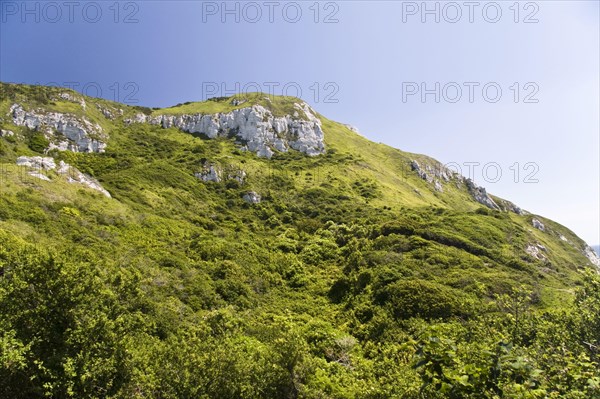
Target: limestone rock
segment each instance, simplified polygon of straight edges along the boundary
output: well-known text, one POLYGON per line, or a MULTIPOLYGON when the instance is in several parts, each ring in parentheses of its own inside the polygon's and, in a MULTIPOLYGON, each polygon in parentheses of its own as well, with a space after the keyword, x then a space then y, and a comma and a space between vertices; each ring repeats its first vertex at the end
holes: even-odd
POLYGON ((546 260, 547 258, 545 254, 542 252, 547 252, 547 251, 546 247, 538 243, 534 244, 528 244, 525 250, 529 255, 538 260, 546 260))
POLYGON ((465 183, 469 192, 474 199, 478 202, 492 209, 496 209, 497 210, 501 208, 497 205, 494 201, 487 193, 485 188, 478 186, 469 178, 465 178, 465 183))
POLYGON ((0 137, 11 137, 15 135, 15 133, 14 132, 10 130, 6 130, 2 129, 1 131, 0 129, 0 137))
POLYGON ((238 106, 246 102, 246 100, 237 99, 233 99, 231 102, 232 105, 234 106, 238 106))
POLYGON ((431 183, 434 179, 426 173, 421 167, 418 161, 414 160, 411 163, 411 169, 416 172, 421 179, 426 180, 426 181, 431 183))
POLYGON ((38 171, 29 171, 28 174, 33 177, 46 181, 51 181, 51 179, 49 177, 38 171))
POLYGON ((244 193, 243 200, 246 201, 248 203, 254 204, 262 202, 261 201, 261 196, 257 193, 253 191, 252 191, 245 194, 244 193))
POLYGON ((60 161, 59 166, 57 173, 66 177, 69 183, 78 183, 100 192, 106 196, 106 197, 111 198, 110 193, 102 187, 100 183, 95 179, 81 172, 77 169, 73 167, 68 164, 64 163, 64 161, 60 161))
POLYGON ((230 179, 236 180, 241 186, 245 183, 245 179, 247 175, 245 171, 243 170, 230 170, 227 174, 227 178, 230 179))
MULTIPOLYGON (((112 120, 114 120, 116 117, 115 113, 116 113, 119 111, 111 110, 98 104, 96 104, 96 106, 104 116, 106 118, 112 120)), ((121 114, 122 116, 122 111, 121 114)))
POLYGON ((564 241, 565 242, 570 243, 570 242, 564 235, 560 234, 559 236, 560 240, 564 241))
POLYGON ((532 221, 532 223, 533 227, 542 231, 545 231, 545 226, 542 222, 537 219, 533 218, 532 221))
POLYGON ((59 175, 65 176, 67 182, 81 184, 100 192, 109 198, 111 197, 110 193, 102 187, 100 183, 95 179, 81 172, 63 161, 60 161, 58 168, 53 158, 35 156, 33 157, 21 156, 17 158, 16 164, 31 169, 28 174, 34 177, 47 181, 53 181, 47 174, 42 173, 42 171, 54 171, 59 175))
POLYGON ((204 164, 201 172, 195 173, 195 176, 201 180, 209 183, 209 181, 218 183, 224 180, 236 180, 241 185, 245 184, 245 179, 247 175, 244 170, 231 165, 228 165, 224 167, 217 163, 207 161, 204 164))
POLYGON ((81 107, 85 110, 87 105, 83 97, 82 96, 78 96, 74 94, 66 92, 64 92, 59 94, 60 99, 80 104, 81 107))
POLYGON ((219 183, 222 179, 222 172, 221 168, 217 165, 213 164, 205 164, 203 171, 195 174, 195 176, 203 181, 210 182, 208 181, 219 183))
POLYGON ((501 199, 500 199, 495 203, 504 211, 510 211, 519 215, 526 215, 529 213, 513 203, 509 201, 501 199))
POLYGON ((125 123, 148 123, 167 128, 174 127, 186 132, 202 134, 209 138, 224 137, 234 137, 244 148, 260 157, 271 158, 275 151, 286 152, 291 148, 311 156, 319 155, 325 153, 324 136, 320 121, 307 103, 295 104, 297 117, 290 116, 276 117, 267 109, 259 105, 237 109, 230 112, 206 115, 202 114, 171 115, 165 114, 152 117, 142 114, 135 115, 133 119, 127 119, 125 123), (304 118, 300 118, 300 112, 304 113, 304 118))
POLYGON ((440 179, 446 182, 450 182, 453 179, 457 178, 458 174, 450 170, 441 164, 435 161, 431 160, 432 164, 426 163, 422 165, 416 160, 412 160, 410 165, 412 170, 416 172, 419 176, 421 178, 426 181, 435 185, 435 181, 437 180, 441 188, 441 184, 440 179))
POLYGON ((22 166, 42 170, 55 170, 56 166, 54 159, 49 157, 43 157, 37 156, 31 157, 21 156, 17 158, 16 163, 18 166, 22 166))
POLYGON ((511 202, 499 199, 498 203, 487 193, 485 188, 479 186, 469 178, 466 178, 455 171, 434 160, 422 159, 422 163, 416 160, 412 160, 409 167, 423 180, 432 185, 433 189, 439 192, 444 192, 442 182, 449 183, 453 181, 458 189, 464 189, 464 185, 473 199, 489 208, 497 210, 510 211, 520 215, 524 215, 528 213, 511 202))
POLYGON ((104 152, 106 145, 102 140, 106 138, 100 125, 94 124, 84 117, 77 117, 73 115, 53 112, 45 112, 41 110, 33 111, 25 111, 21 105, 17 104, 13 104, 10 109, 10 113, 13 123, 18 126, 25 126, 30 129, 44 132, 51 136, 55 131, 63 135, 66 139, 66 146, 62 140, 59 145, 53 143, 54 147, 51 148, 67 149, 76 152, 104 152))
POLYGON ((599 268, 600 268, 600 258, 596 252, 590 246, 586 246, 584 249, 584 254, 593 265, 599 268))

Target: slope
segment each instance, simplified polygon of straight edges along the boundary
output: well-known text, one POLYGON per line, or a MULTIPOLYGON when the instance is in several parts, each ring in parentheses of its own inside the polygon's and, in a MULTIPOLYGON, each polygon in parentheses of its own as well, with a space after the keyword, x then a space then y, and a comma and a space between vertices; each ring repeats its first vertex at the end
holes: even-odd
MULTIPOLYGON (((547 312, 569 311, 578 304, 578 286, 587 286, 592 255, 586 255, 587 245, 568 229, 545 218, 520 210, 511 203, 488 194, 427 156, 416 155, 371 142, 338 123, 305 108, 300 99, 267 97, 262 93, 190 103, 166 109, 133 107, 88 97, 65 89, 3 84, 0 110, 0 326, 8 355, 1 372, 9 384, 2 388, 11 397, 418 397, 422 376, 412 368, 411 357, 419 354, 411 342, 438 327, 439 333, 465 343, 464 353, 481 353, 479 360, 460 358, 460 362, 474 364, 484 358, 483 353, 501 339, 520 346, 515 353, 528 353, 530 367, 543 369, 545 381, 532 372, 523 379, 550 389, 556 382, 556 365, 534 351, 543 343, 543 330, 566 328, 567 322, 557 316, 553 324, 531 322, 547 312), (246 125, 219 131, 211 138, 202 132, 187 132, 204 123, 193 115, 218 113, 235 115, 257 105, 271 112, 261 116, 277 124, 277 117, 299 130, 284 129, 258 144, 259 157, 250 148, 255 138, 240 139, 246 125), (309 146, 297 136, 308 125, 322 128, 325 151, 312 156, 293 149, 294 142, 309 146), (515 324, 509 297, 522 302, 530 322, 515 324), (110 193, 110 198, 88 182, 100 185, 110 193), (282 146, 265 152, 264 144, 282 146), (478 337, 465 340, 466 331, 478 337)), ((590 355, 578 338, 566 346, 573 356, 590 355)), ((519 390, 519 377, 496 381, 508 390, 519 390)), ((584 378, 569 384, 567 391, 589 392, 584 378)), ((219 123, 221 117, 210 117, 210 123, 219 123)))

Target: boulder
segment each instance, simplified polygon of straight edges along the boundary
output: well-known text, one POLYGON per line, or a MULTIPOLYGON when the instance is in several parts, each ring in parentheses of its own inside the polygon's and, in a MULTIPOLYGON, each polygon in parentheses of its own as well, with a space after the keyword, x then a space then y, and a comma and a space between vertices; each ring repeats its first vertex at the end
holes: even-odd
POLYGON ((34 169, 53 170, 57 167, 53 158, 47 157, 34 156, 34 157, 21 156, 17 158, 16 163, 18 166, 22 166, 27 167, 34 169))
POLYGON ((538 243, 535 244, 528 244, 525 250, 525 252, 537 260, 545 260, 548 258, 542 253, 547 251, 546 247, 538 243))
POLYGON ((253 191, 247 193, 243 195, 243 200, 247 202, 247 203, 256 204, 261 202, 261 196, 257 193, 253 191))
POLYGON ((196 173, 195 172, 195 176, 205 182, 214 182, 218 183, 222 181, 222 169, 218 165, 210 163, 206 163, 203 168, 202 172, 196 173))
POLYGON ((533 218, 532 221, 532 223, 533 227, 541 231, 545 231, 545 226, 542 222, 537 219, 533 218))

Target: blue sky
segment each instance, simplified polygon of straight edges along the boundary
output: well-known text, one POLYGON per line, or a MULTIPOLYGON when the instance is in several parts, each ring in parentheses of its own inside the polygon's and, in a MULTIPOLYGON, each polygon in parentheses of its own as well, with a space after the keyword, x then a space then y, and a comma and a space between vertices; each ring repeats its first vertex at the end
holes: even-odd
POLYGON ((489 191, 568 226, 590 243, 600 243, 600 80, 599 5, 598 1, 476 2, 470 7, 464 2, 395 2, 391 1, 285 2, 115 1, 97 2, 31 2, 0 1, 0 81, 69 85, 89 94, 139 105, 166 106, 246 89, 294 95, 299 94, 324 116, 357 126, 365 137, 408 151, 427 154, 445 163, 458 163, 466 176, 472 164, 473 179, 489 191))

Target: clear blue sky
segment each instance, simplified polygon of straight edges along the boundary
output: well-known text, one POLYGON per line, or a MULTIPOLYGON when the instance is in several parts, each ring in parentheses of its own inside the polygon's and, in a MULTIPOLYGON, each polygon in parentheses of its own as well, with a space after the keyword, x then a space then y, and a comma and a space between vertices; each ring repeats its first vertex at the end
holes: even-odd
POLYGON ((468 176, 467 162, 478 162, 473 177, 477 183, 531 211, 564 223, 591 244, 600 243, 600 148, 599 1, 548 1, 526 2, 479 2, 471 8, 462 2, 428 2, 424 11, 421 2, 363 1, 313 2, 235 2, 121 1, 64 3, 0 1, 0 80, 12 82, 72 85, 88 94, 148 106, 166 106, 243 89, 270 91, 280 95, 285 85, 292 96, 299 87, 303 98, 326 117, 357 126, 365 137, 408 151, 428 154, 446 163, 457 162, 468 176), (495 182, 498 165, 503 175, 495 182), (439 81, 439 102, 434 102, 439 81), (422 88, 430 91, 422 101, 422 88), (487 163, 488 176, 481 172, 487 163), (457 87, 463 95, 457 100, 457 87), (496 88, 503 90, 497 99, 496 88))

